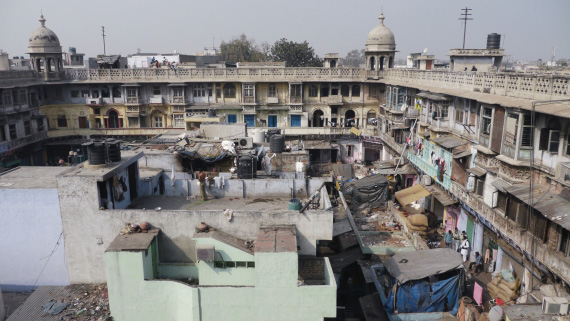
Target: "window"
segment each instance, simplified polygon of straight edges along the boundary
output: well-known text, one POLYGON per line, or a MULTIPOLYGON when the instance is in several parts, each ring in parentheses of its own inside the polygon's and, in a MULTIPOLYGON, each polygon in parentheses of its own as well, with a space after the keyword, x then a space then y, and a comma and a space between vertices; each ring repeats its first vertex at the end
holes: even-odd
POLYGON ((255 262, 251 261, 250 262, 240 261, 214 261, 214 267, 217 268, 223 269, 228 268, 254 268, 255 266, 255 262))
POLYGON ((81 96, 84 97, 89 97, 89 90, 82 90, 81 92, 81 96))
POLYGON ((20 98, 20 104, 27 104, 27 94, 26 89, 21 89, 19 90, 20 98))
POLYGON ((127 88, 127 103, 138 103, 138 88, 127 88))
POLYGON ((508 113, 505 129, 505 135, 504 142, 507 144, 511 145, 516 146, 519 122, 519 116, 518 114, 508 113))
POLYGON ((321 97, 328 97, 329 95, 329 90, 328 86, 322 86, 321 89, 321 97))
POLYGON ((348 85, 345 85, 341 86, 341 96, 346 97, 350 96, 349 95, 349 87, 348 85))
POLYGON ((485 181, 484 179, 476 178, 475 185, 475 191, 477 195, 482 196, 483 196, 484 187, 485 181))
POLYGON ((173 96, 176 97, 182 97, 183 95, 183 88, 179 87, 174 87, 173 90, 173 96))
POLYGON ((482 111, 481 130, 481 134, 488 135, 490 135, 492 116, 492 108, 484 107, 483 106, 482 111))
POLYGON ((497 209, 503 213, 505 214, 507 213, 507 209, 508 199, 507 194, 500 191, 497 191, 497 209))
POLYGON ((455 110, 455 122, 458 123, 463 124, 464 122, 464 110, 462 108, 458 107, 456 107, 455 110))
POLYGON ((352 96, 355 97, 359 97, 360 95, 360 86, 358 85, 356 85, 352 87, 352 96))
POLYGON ((548 151, 548 152, 557 154, 560 142, 560 131, 550 130, 549 134, 548 151))
POLYGON ((18 105, 20 104, 19 97, 17 91, 18 90, 13 90, 12 93, 12 101, 14 105, 18 105))
POLYGON ((521 146, 524 147, 528 147, 532 146, 533 139, 534 135, 533 134, 534 128, 532 125, 532 120, 530 116, 531 115, 524 115, 523 118, 523 124, 521 142, 521 146))
POLYGON ((57 87, 53 90, 55 90, 55 98, 58 99, 63 99, 63 91, 61 87, 57 87))
POLYGON ((32 134, 31 126, 31 122, 29 121, 24 121, 24 124, 25 136, 28 136, 32 134))
POLYGON ((269 84, 268 89, 268 97, 277 97, 277 92, 276 85, 274 84, 269 84))
POLYGON ((90 127, 88 125, 87 117, 83 116, 79 116, 78 118, 79 128, 86 128, 90 127))
POLYGON ((16 126, 15 124, 10 124, 9 127, 9 135, 11 140, 13 140, 17 139, 17 135, 16 126))
POLYGON ((161 95, 161 90, 160 86, 153 86, 153 95, 161 95))
POLYGON ((255 102, 254 91, 254 84, 244 84, 243 91, 244 99, 244 103, 253 103, 255 102))
POLYGON ((118 98, 122 97, 121 96, 121 91, 120 87, 116 86, 115 85, 112 89, 112 91, 113 97, 118 98))
POLYGON ((440 117, 442 117, 444 119, 448 119, 449 115, 449 102, 442 102, 441 108, 441 112, 440 117))
POLYGON ((301 115, 291 115, 291 127, 301 127, 301 115))
POLYGON ((139 118, 137 117, 128 117, 128 126, 131 127, 138 127, 139 125, 139 118))
POLYGON ((72 90, 71 92, 71 96, 72 98, 76 98, 80 97, 80 93, 79 90, 72 90))
POLYGON ((0 142, 6 141, 6 138, 5 129, 3 125, 0 125, 0 142))
POLYGON ((378 93, 377 92, 377 86, 373 85, 369 85, 369 96, 372 97, 377 97, 378 93))
POLYGON ((292 84, 290 87, 290 102, 293 103, 301 103, 302 101, 302 88, 301 84, 292 84))
POLYGON ((91 93, 91 98, 99 98, 99 92, 96 90, 92 90, 91 93))
POLYGON ((515 222, 518 229, 519 228, 526 229, 528 220, 528 205, 511 196, 508 200, 508 206, 505 212, 506 217, 515 222))
POLYGON ((235 114, 229 114, 228 113, 227 118, 228 123, 237 123, 237 115, 235 114))
POLYGON ((244 115, 244 123, 246 123, 247 127, 255 127, 255 115, 244 115))
POLYGON ((185 127, 184 126, 184 114, 174 114, 173 117, 174 123, 174 127, 181 128, 185 127))
POLYGON ((352 145, 347 145, 347 157, 353 157, 354 155, 354 146, 352 145))
POLYGON ((206 87, 203 85, 195 85, 193 89, 193 96, 196 97, 205 97, 206 95, 206 87))
POLYGON ((235 98, 236 96, 236 89, 234 84, 228 83, 230 84, 225 84, 223 88, 224 97, 227 98, 235 98))
POLYGON ((108 87, 103 87, 101 91, 101 96, 104 98, 109 98, 110 96, 110 92, 108 87))
POLYGON ((3 104, 6 106, 11 106, 12 104, 12 99, 11 92, 8 90, 4 90, 3 95, 3 104))
POLYGON ((100 108, 98 107, 94 108, 93 107, 93 111, 94 115, 100 115, 100 108))
POLYGON ((163 126, 163 117, 161 116, 154 116, 153 119, 154 123, 154 127, 157 128, 162 128, 163 126))
POLYGON ((57 118, 57 126, 60 127, 67 127, 67 122, 66 115, 64 114, 59 114, 57 118))
POLYGON ((318 90, 317 86, 313 85, 312 84, 309 88, 309 97, 317 97, 318 95, 318 90))
POLYGON ((545 242, 549 239, 547 234, 549 222, 547 218, 540 213, 535 211, 533 211, 530 216, 529 225, 528 224, 529 230, 535 237, 539 238, 543 242, 545 242))
POLYGON ((560 128, 561 130, 560 122, 556 119, 551 119, 547 124, 546 128, 541 129, 540 136, 539 146, 539 150, 547 150, 548 152, 557 154, 559 147, 561 139, 561 135, 560 128))
POLYGON ((566 155, 570 155, 570 132, 569 132, 566 137, 566 155))
POLYGON ((570 256, 570 233, 568 230, 561 228, 562 232, 561 230, 560 236, 561 234, 561 239, 559 249, 560 253, 561 251, 566 257, 570 256))

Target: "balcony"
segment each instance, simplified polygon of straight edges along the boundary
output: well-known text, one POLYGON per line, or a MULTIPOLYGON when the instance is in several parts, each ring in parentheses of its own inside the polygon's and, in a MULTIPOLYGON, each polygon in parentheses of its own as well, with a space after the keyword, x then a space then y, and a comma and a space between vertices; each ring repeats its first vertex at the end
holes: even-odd
POLYGON ((267 97, 267 104, 278 104, 279 102, 279 101, 278 97, 267 97))
POLYGON ((127 113, 127 117, 139 117, 140 113, 140 108, 137 104, 137 106, 127 106, 127 110, 126 115, 127 113))
POLYGON ((129 104, 134 105, 139 105, 141 104, 138 97, 127 97, 126 100, 126 104, 129 105, 129 104))
POLYGON ((171 103, 171 104, 176 105, 174 104, 181 105, 186 105, 187 103, 184 96, 176 96, 172 98, 171 103))
POLYGON ((245 105, 243 106, 242 106, 244 115, 245 114, 255 114, 256 112, 256 106, 254 105, 245 105))
POLYGON ((290 105, 289 108, 289 113, 292 114, 301 114, 303 111, 303 105, 290 105))
POLYGON ((29 144, 48 138, 48 136, 47 132, 41 132, 35 134, 17 139, 10 141, 0 143, 0 154, 8 151, 15 148, 22 147, 29 144))
POLYGON ((93 98, 85 97, 85 102, 87 106, 93 106, 97 107, 98 106, 102 106, 103 104, 102 98, 93 98))
POLYGON ((257 103, 255 101, 255 97, 253 96, 244 96, 242 100, 242 104, 253 104, 257 103))

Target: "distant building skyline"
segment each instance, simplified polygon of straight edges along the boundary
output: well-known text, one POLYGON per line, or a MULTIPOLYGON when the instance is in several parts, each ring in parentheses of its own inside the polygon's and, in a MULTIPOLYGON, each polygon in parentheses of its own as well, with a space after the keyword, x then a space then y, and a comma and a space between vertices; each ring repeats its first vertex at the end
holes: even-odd
POLYGON ((107 53, 125 55, 137 53, 138 49, 145 52, 192 54, 219 44, 243 33, 260 44, 265 41, 271 45, 282 37, 297 42, 308 41, 321 58, 326 53, 338 53, 343 58, 350 50, 363 48, 368 32, 376 25, 381 11, 386 15, 385 25, 393 31, 396 41, 396 59, 405 59, 408 54, 421 51, 425 48, 439 60, 448 60, 449 49, 462 48, 463 26, 460 20, 461 8, 470 7, 474 19, 467 24, 466 48, 485 48, 487 34, 495 32, 502 35, 501 45, 512 60, 550 60, 553 47, 557 47, 557 58, 570 58, 570 43, 567 35, 570 25, 567 15, 570 10, 570 1, 502 1, 482 0, 477 2, 446 0, 437 1, 437 5, 419 0, 400 2, 357 1, 350 5, 329 3, 325 7, 321 1, 304 2, 300 0, 289 1, 287 7, 277 9, 257 0, 253 0, 246 3, 223 0, 217 0, 207 3, 189 3, 179 0, 168 0, 157 3, 146 0, 140 0, 135 7, 131 3, 103 0, 96 7, 80 10, 76 2, 68 0, 32 0, 25 3, 13 1, 4 3, 0 19, 0 29, 11 31, 0 34, 0 48, 11 56, 26 56, 29 34, 39 26, 38 19, 42 10, 47 21, 46 26, 57 34, 64 50, 72 47, 92 58, 104 52, 100 26, 105 26, 107 53))

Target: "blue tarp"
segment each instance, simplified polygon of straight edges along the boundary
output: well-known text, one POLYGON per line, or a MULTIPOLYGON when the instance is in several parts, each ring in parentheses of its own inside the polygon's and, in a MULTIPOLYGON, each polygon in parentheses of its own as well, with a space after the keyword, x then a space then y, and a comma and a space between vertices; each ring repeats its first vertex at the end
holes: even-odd
POLYGON ((453 315, 457 314, 459 306, 459 299, 460 295, 459 288, 460 274, 448 279, 435 282, 431 284, 431 291, 430 288, 430 283, 424 280, 420 280, 410 281, 397 287, 396 300, 396 307, 394 310, 394 289, 391 290, 384 306, 385 310, 393 312, 395 309, 399 313, 439 312, 444 311, 445 304, 447 301, 448 312, 453 315))

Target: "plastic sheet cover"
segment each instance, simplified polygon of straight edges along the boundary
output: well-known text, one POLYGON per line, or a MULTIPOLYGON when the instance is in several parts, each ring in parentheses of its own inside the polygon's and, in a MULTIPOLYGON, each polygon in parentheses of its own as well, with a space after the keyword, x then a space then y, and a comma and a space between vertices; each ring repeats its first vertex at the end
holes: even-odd
POLYGON ((351 182, 345 183, 343 187, 343 193, 347 200, 351 202, 351 211, 357 211, 364 208, 376 208, 385 206, 388 198, 388 181, 383 175, 373 175, 351 182))

